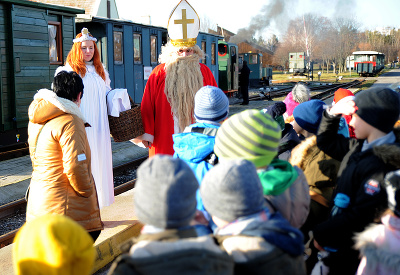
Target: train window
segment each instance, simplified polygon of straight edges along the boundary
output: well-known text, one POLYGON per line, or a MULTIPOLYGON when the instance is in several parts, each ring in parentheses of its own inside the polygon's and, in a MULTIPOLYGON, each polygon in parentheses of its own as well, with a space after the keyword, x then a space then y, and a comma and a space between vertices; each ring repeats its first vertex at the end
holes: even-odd
MULTIPOLYGON (((201 44, 202 51, 206 54, 206 42, 204 41, 202 41, 201 44)), ((202 58, 201 62, 204 64, 206 64, 206 58, 204 58, 206 57, 202 58)))
POLYGON ((142 63, 141 46, 141 34, 136 33, 134 34, 133 35, 133 41, 134 59, 134 63, 136 64, 140 64, 142 63))
POLYGON ((212 43, 211 46, 211 63, 212 65, 216 65, 216 43, 212 43))
POLYGON ((150 38, 151 57, 151 64, 156 64, 157 62, 157 37, 153 35, 150 38))
POLYGON ((123 64, 123 39, 122 32, 118 31, 114 31, 114 64, 123 64))
POLYGON ((63 60, 62 61, 63 56, 62 51, 62 39, 61 24, 62 23, 58 22, 49 21, 48 24, 49 46, 49 58, 50 64, 59 65, 61 65, 63 60))
POLYGON ((257 59, 257 55, 255 54, 251 54, 253 55, 249 55, 249 64, 256 64, 258 63, 257 59))
POLYGON ((218 55, 221 56, 225 56, 227 54, 228 50, 226 45, 224 44, 219 44, 218 47, 218 55))

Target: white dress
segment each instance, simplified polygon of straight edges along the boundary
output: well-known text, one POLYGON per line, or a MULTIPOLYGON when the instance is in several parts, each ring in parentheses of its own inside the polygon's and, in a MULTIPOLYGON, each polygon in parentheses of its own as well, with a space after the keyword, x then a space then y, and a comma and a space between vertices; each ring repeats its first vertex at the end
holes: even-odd
MULTIPOLYGON (((86 73, 83 78, 84 90, 83 96, 81 102, 80 109, 86 120, 92 127, 86 127, 87 136, 91 151, 91 168, 97 191, 98 199, 100 208, 111 205, 114 201, 114 193, 113 174, 112 157, 111 140, 108 119, 106 100, 106 94, 111 90, 110 83, 110 79, 107 71, 105 69, 106 77, 106 82, 99 76, 91 62, 86 62, 86 73)), ((72 71, 72 68, 68 65, 57 68, 55 75, 61 71, 72 71)))

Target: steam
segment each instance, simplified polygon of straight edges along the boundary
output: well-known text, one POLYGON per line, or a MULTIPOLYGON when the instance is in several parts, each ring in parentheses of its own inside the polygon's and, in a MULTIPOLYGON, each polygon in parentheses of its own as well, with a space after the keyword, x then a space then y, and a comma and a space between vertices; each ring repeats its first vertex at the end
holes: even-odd
POLYGON ((235 36, 231 37, 230 42, 235 43, 239 43, 245 41, 250 41, 256 34, 261 32, 266 29, 274 22, 276 27, 280 30, 286 30, 288 23, 288 7, 292 6, 293 7, 297 5, 297 0, 273 0, 268 4, 263 6, 259 14, 252 18, 250 23, 248 27, 243 28, 239 29, 237 34, 235 36))
POLYGON ((357 6, 356 0, 339 0, 329 1, 311 0, 307 1, 291 0, 271 0, 268 4, 264 5, 258 14, 252 18, 248 26, 244 28, 239 29, 236 35, 230 38, 229 42, 238 43, 245 41, 251 41, 253 37, 257 39, 256 35, 260 35, 265 30, 273 26, 280 33, 285 33, 288 27, 290 20, 294 19, 307 13, 313 13, 319 16, 326 16, 331 18, 336 17, 348 17, 354 15, 354 11, 356 10, 357 6))

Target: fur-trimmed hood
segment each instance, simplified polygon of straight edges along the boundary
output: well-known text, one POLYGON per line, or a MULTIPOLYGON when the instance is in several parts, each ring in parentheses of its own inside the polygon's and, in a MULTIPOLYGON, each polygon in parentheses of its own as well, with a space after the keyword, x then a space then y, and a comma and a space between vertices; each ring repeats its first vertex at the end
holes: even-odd
POLYGON ((317 146, 317 140, 315 135, 310 137, 309 137, 304 140, 292 150, 292 152, 291 157, 289 161, 293 166, 297 166, 303 170, 307 167, 303 166, 304 162, 308 157, 310 155, 316 150, 320 150, 317 146))
POLYGON ((396 137, 396 144, 386 144, 378 146, 373 147, 373 151, 375 155, 381 159, 385 164, 391 165, 399 169, 400 167, 400 128, 394 128, 393 131, 396 137))
POLYGON ((35 94, 34 99, 29 108, 28 113, 29 117, 29 121, 36 124, 43 124, 48 121, 58 116, 68 113, 77 116, 82 119, 85 124, 86 121, 84 117, 77 104, 67 99, 59 97, 52 91, 47 89, 41 89, 35 94))
POLYGON ((390 214, 382 217, 382 224, 375 224, 371 225, 364 231, 355 236, 355 248, 359 250, 361 255, 366 261, 366 266, 364 266, 363 274, 400 274, 400 269, 398 268, 400 265, 400 219, 390 214))

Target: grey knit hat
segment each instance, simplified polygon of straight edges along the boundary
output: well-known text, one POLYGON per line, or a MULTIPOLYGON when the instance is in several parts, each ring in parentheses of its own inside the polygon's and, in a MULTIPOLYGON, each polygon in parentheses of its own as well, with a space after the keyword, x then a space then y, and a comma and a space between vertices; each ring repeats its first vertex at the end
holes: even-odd
POLYGON ((183 160, 164 155, 157 155, 143 162, 138 169, 134 195, 134 200, 135 214, 142 223, 152 225, 161 228, 177 228, 188 225, 195 215, 197 202, 196 199, 196 194, 199 184, 191 168, 183 160))
POLYGON ((221 89, 217 87, 211 86, 204 86, 196 93, 195 98, 194 116, 195 116, 197 122, 220 122, 228 117, 229 101, 227 97, 221 89))
POLYGON ((255 167, 252 162, 245 160, 234 160, 221 162, 207 172, 200 187, 200 191, 205 209, 212 215, 228 222, 231 222, 239 218, 260 212, 264 209, 264 204, 263 189, 255 167))
POLYGON ((355 103, 358 109, 357 108, 356 114, 362 119, 369 124, 383 132, 388 133, 392 130, 394 125, 399 118, 400 106, 400 99, 398 93, 388 88, 376 87, 378 88, 371 88, 367 90, 357 93, 355 99, 355 103))

